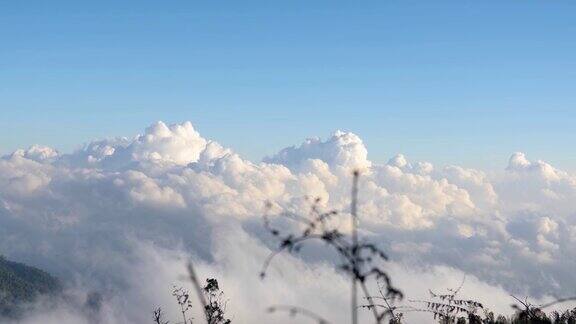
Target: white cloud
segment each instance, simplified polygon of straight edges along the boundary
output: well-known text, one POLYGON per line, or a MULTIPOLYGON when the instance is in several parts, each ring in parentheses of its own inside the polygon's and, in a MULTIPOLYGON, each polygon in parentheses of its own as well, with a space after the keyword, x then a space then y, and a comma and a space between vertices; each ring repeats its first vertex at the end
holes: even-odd
POLYGON ((353 169, 366 169, 370 167, 371 163, 367 158, 368 151, 363 144, 362 140, 356 135, 352 133, 337 131, 328 140, 323 142, 318 138, 312 138, 308 139, 298 147, 295 146, 286 148, 275 155, 264 160, 268 162, 282 164, 293 169, 298 169, 302 164, 311 159, 316 159, 321 160, 334 167, 342 167, 348 170, 353 169))
MULTIPOLYGON (((575 281, 570 269, 576 268, 576 177, 541 161, 532 162, 523 153, 515 153, 504 172, 494 175, 458 166, 437 167, 427 162, 413 162, 401 155, 394 156, 386 165, 368 161, 368 151, 359 137, 351 133, 337 132, 327 140, 311 139, 299 146, 287 148, 259 163, 245 160, 231 150, 200 136, 189 122, 170 126, 158 122, 133 139, 122 138, 94 142, 71 154, 60 154, 50 148, 35 146, 28 150, 19 150, 0 159, 0 254, 42 267, 70 280, 72 290, 83 292, 97 290, 103 294, 108 317, 99 319, 102 323, 145 322, 155 304, 171 308, 170 284, 178 282, 185 256, 192 255, 205 275, 218 276, 230 298, 230 309, 238 322, 262 322, 265 303, 289 303, 312 306, 320 312, 339 318, 346 315, 347 284, 341 275, 331 270, 330 261, 314 248, 309 251, 313 257, 282 256, 272 276, 263 283, 258 278, 259 268, 272 243, 259 224, 265 201, 269 200, 284 208, 304 212, 309 205, 304 196, 321 197, 321 206, 346 211, 350 202, 351 169, 362 169, 360 207, 363 235, 381 244, 392 256, 391 270, 402 288, 415 295, 431 286, 453 286, 455 274, 468 273, 471 279, 467 292, 480 298, 494 294, 505 300, 505 290, 538 295, 567 293, 575 281), (414 277, 428 278, 416 287, 410 284, 414 277)), ((56 323, 61 316, 77 317, 83 314, 63 307, 48 314, 56 323)))

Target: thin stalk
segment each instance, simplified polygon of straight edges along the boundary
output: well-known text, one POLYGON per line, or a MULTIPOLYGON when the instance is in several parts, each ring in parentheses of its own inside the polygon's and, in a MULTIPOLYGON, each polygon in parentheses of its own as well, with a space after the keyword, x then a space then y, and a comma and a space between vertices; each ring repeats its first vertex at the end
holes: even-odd
POLYGON ((358 224, 357 213, 357 206, 358 184, 359 173, 356 169, 353 174, 352 198, 351 202, 352 242, 353 246, 352 247, 352 271, 353 269, 352 276, 351 308, 352 316, 352 324, 358 324, 358 313, 357 290, 358 291, 356 274, 359 272, 358 265, 358 237, 357 228, 358 224))
POLYGON ((197 294, 202 306, 202 312, 204 315, 207 324, 210 324, 207 313, 206 312, 207 306, 207 302, 203 293, 202 288, 198 280, 198 278, 195 272, 192 263, 193 262, 189 262, 188 267, 189 275, 197 294))

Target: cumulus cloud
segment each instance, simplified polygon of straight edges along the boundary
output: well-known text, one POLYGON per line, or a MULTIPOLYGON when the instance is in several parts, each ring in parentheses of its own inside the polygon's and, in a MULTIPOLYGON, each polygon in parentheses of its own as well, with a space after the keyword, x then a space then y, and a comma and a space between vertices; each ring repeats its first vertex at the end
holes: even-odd
POLYGON ((312 138, 308 139, 298 147, 295 146, 286 148, 282 150, 273 156, 265 159, 266 162, 276 163, 284 165, 293 169, 298 169, 301 165, 309 160, 320 160, 325 162, 334 167, 341 167, 349 169, 366 169, 370 167, 371 163, 367 158, 368 152, 362 141, 357 135, 348 132, 336 131, 328 140, 324 141, 318 138, 312 138))
MULTIPOLYGON (((459 166, 435 166, 427 162, 413 162, 402 155, 396 155, 383 165, 368 160, 368 150, 356 134, 338 131, 326 140, 315 138, 285 149, 259 162, 247 161, 230 149, 201 136, 189 122, 171 125, 158 122, 147 128, 142 135, 91 142, 72 154, 63 154, 46 147, 36 146, 0 157, 0 254, 44 268, 67 280, 70 293, 82 300, 92 291, 103 295, 103 308, 97 321, 103 323, 146 322, 154 306, 161 305, 176 314, 170 294, 170 284, 181 282, 186 258, 193 258, 203 275, 219 277, 230 300, 230 310, 238 323, 262 322, 264 303, 288 303, 312 306, 321 313, 332 314, 334 323, 346 315, 347 281, 330 267, 330 260, 312 248, 312 257, 283 256, 273 268, 273 275, 263 283, 258 278, 259 267, 273 244, 259 224, 265 201, 272 201, 279 207, 305 213, 309 205, 306 196, 321 197, 321 206, 347 212, 352 169, 362 169, 360 204, 362 235, 380 244, 393 257, 389 269, 401 288, 415 294, 440 285, 451 286, 465 273, 471 278, 466 291, 472 296, 497 296, 503 300, 508 292, 541 296, 568 293, 574 282, 573 271, 576 267, 576 177, 541 161, 530 161, 523 153, 515 153, 501 173, 493 175, 459 166), (421 285, 410 284, 417 276, 421 285)), ((80 303, 44 310, 45 318, 61 323, 63 317, 79 324, 79 316, 89 321, 80 303)))

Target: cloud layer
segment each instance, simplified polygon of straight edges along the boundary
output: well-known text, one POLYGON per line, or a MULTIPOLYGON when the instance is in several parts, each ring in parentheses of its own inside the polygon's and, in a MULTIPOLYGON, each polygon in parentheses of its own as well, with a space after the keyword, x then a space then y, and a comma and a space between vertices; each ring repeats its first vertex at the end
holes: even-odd
MULTIPOLYGON (((271 279, 262 283, 257 276, 261 263, 273 244, 259 225, 266 200, 285 208, 305 212, 309 205, 305 196, 320 197, 322 206, 346 211, 349 204, 350 174, 353 169, 361 169, 360 205, 362 234, 379 243, 392 257, 391 272, 415 294, 428 288, 458 283, 445 274, 469 273, 469 294, 506 297, 506 291, 536 296, 571 293, 576 282, 573 272, 576 266, 576 177, 541 161, 531 161, 523 153, 514 153, 502 171, 496 175, 457 166, 438 167, 426 162, 413 162, 398 154, 383 165, 368 160, 368 150, 357 135, 338 131, 326 140, 310 139, 298 146, 286 148, 258 163, 245 160, 231 150, 201 136, 189 122, 168 126, 159 121, 132 139, 121 138, 92 142, 72 154, 61 154, 48 147, 34 146, 0 158, 0 253, 14 259, 42 267, 68 280, 71 292, 81 299, 87 292, 96 291, 104 296, 103 310, 95 321, 104 323, 147 322, 155 305, 171 308, 170 285, 179 282, 185 260, 192 255, 204 274, 219 277, 230 300, 230 310, 238 323, 261 322, 265 302, 309 305, 326 314, 332 314, 334 323, 346 316, 347 283, 340 274, 334 272, 321 254, 300 258, 285 255, 274 265, 271 279), (414 286, 408 276, 422 278, 423 286, 414 286)), ((87 317, 80 304, 76 307, 68 305, 43 316, 57 323, 64 317, 75 323, 87 317)))

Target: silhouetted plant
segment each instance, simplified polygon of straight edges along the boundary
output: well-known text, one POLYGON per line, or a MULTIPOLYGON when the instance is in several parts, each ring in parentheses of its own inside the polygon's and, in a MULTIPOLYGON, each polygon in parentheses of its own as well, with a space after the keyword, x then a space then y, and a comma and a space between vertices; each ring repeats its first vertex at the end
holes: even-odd
MULTIPOLYGON (((221 291, 217 280, 213 278, 206 279, 206 284, 202 287, 199 282, 198 278, 191 263, 189 263, 188 268, 189 277, 195 289, 199 301, 202 306, 204 316, 206 324, 231 324, 231 320, 225 317, 227 301, 224 300, 224 292, 221 291)), ((175 298, 180 308, 183 324, 192 324, 193 322, 189 313, 192 307, 191 293, 183 288, 174 286, 172 294, 175 298)), ((163 319, 164 315, 161 308, 158 308, 153 311, 153 319, 155 324, 168 324, 169 322, 163 319)))
POLYGON ((406 306, 398 306, 394 305, 395 299, 387 296, 385 292, 386 283, 379 280, 377 284, 378 284, 378 291, 379 295, 375 296, 369 296, 364 298, 367 300, 371 300, 371 303, 365 304, 360 306, 361 308, 370 309, 374 307, 382 309, 381 313, 386 313, 389 317, 388 324, 401 324, 404 316, 404 311, 410 310, 410 308, 406 306))
POLYGON ((465 299, 461 299, 457 297, 465 282, 465 278, 463 278, 462 282, 458 288, 454 289, 446 289, 448 290, 446 294, 438 294, 429 289, 429 291, 431 298, 428 300, 411 300, 411 302, 423 304, 425 308, 414 308, 415 311, 429 312, 433 314, 434 319, 438 319, 441 324, 450 324, 465 321, 467 320, 459 315, 465 315, 470 323, 481 323, 480 318, 476 313, 478 309, 484 309, 484 307, 481 303, 474 300, 465 299))
POLYGON ((576 300, 574 297, 558 299, 552 302, 537 306, 530 303, 527 298, 523 300, 511 295, 520 305, 514 304, 512 306, 516 311, 514 315, 508 318, 502 315, 495 316, 493 312, 488 311, 482 304, 474 300, 462 299, 456 297, 461 290, 465 281, 464 279, 461 285, 456 289, 448 289, 448 294, 437 294, 430 290, 431 299, 427 300, 410 300, 410 302, 423 304, 423 307, 394 307, 387 303, 383 305, 376 304, 377 307, 383 307, 389 310, 397 310, 395 314, 402 312, 423 312, 432 313, 434 319, 443 324, 551 324, 576 324, 576 308, 561 313, 556 311, 547 314, 543 309, 563 302, 576 300), (482 310, 484 314, 477 314, 477 310, 482 310))
POLYGON ((172 294, 175 297, 180 308, 181 313, 183 320, 183 324, 193 323, 192 322, 192 320, 188 321, 187 316, 188 311, 192 308, 192 303, 190 299, 190 295, 189 292, 181 287, 178 287, 174 286, 172 294))
POLYGON ((551 316, 551 320, 552 318, 554 324, 576 324, 576 308, 573 309, 564 311, 565 312, 560 313, 557 311, 552 312, 551 316))
POLYGON ((157 324, 168 324, 169 322, 163 320, 163 313, 161 308, 159 307, 153 311, 153 315, 154 323, 157 324))
POLYGON ((207 302, 206 306, 204 311, 206 315, 208 324, 230 324, 231 320, 225 318, 224 315, 226 308, 227 302, 223 300, 224 293, 220 291, 218 283, 216 279, 211 278, 206 280, 206 284, 203 289, 207 302))
MULTIPOLYGON (((269 213, 273 205, 267 202, 267 212, 264 216, 264 226, 280 242, 277 248, 265 259, 260 275, 264 278, 273 259, 282 252, 295 253, 299 252, 305 242, 314 240, 319 241, 336 251, 342 262, 337 267, 350 277, 352 285, 351 306, 351 324, 358 324, 358 309, 366 309, 370 311, 376 323, 381 323, 388 317, 388 324, 402 324, 406 312, 423 312, 432 314, 433 319, 443 324, 576 324, 576 308, 560 312, 555 311, 548 314, 543 309, 562 302, 576 300, 576 297, 558 299, 550 303, 541 305, 532 305, 527 299, 523 300, 512 296, 520 305, 511 305, 517 312, 508 318, 502 315, 496 316, 485 308, 483 304, 475 300, 457 298, 465 282, 465 277, 457 289, 447 289, 447 294, 439 294, 429 290, 430 300, 410 300, 411 303, 422 305, 417 307, 410 305, 395 305, 396 301, 402 300, 403 293, 392 285, 390 277, 380 266, 382 262, 388 260, 387 255, 375 245, 360 239, 358 235, 358 218, 357 214, 359 173, 355 170, 353 177, 351 208, 351 234, 347 235, 332 226, 329 221, 340 214, 336 211, 320 212, 320 198, 316 198, 312 204, 310 215, 306 217, 287 212, 280 213, 279 216, 301 224, 301 230, 295 233, 285 233, 280 229, 274 227, 269 213), (370 295, 366 281, 376 279, 379 295, 370 295), (358 306, 358 288, 360 288, 365 304, 358 306), (476 314, 480 309, 484 314, 476 314)), ((191 262, 188 266, 189 277, 196 291, 207 324, 231 324, 230 320, 225 318, 226 302, 216 279, 207 279, 205 286, 201 286, 191 262)), ((292 317, 301 316, 314 320, 319 324, 326 324, 330 322, 312 310, 297 306, 285 305, 278 305, 267 308, 269 312, 285 311, 292 317)), ((175 287, 173 293, 180 307, 184 324, 192 324, 192 319, 187 317, 192 305, 188 291, 175 287)), ((154 324, 169 324, 163 318, 163 311, 158 307, 153 313, 154 324)))
MULTIPOLYGON (((375 306, 368 289, 367 284, 367 279, 374 278, 384 283, 383 288, 383 295, 387 298, 403 298, 400 290, 392 286, 389 275, 381 268, 380 263, 389 259, 387 255, 374 244, 358 239, 358 218, 357 213, 359 172, 354 170, 353 177, 351 209, 351 232, 349 236, 342 233, 336 228, 329 227, 328 220, 338 215, 337 211, 320 212, 319 208, 320 198, 315 198, 309 218, 285 212, 278 215, 300 223, 304 226, 300 233, 283 233, 280 229, 273 227, 268 211, 264 216, 264 226, 270 233, 280 241, 278 248, 270 254, 264 263, 261 273, 261 278, 265 277, 268 267, 275 256, 284 251, 295 253, 301 249, 303 243, 310 240, 319 240, 336 251, 343 262, 337 267, 350 277, 352 286, 351 305, 351 324, 358 324, 358 288, 360 288, 370 307, 376 323, 382 323, 385 317, 391 313, 387 311, 382 311, 375 306)), ((289 306, 275 306, 272 310, 287 310, 292 314, 300 313, 316 319, 320 323, 327 323, 322 318, 310 315, 315 313, 299 307, 289 306)), ((267 210, 272 209, 272 203, 267 203, 267 210)))
POLYGON ((515 304, 511 305, 517 311, 510 323, 517 324, 576 324, 576 308, 571 310, 567 310, 562 313, 555 311, 550 314, 551 318, 545 313, 544 309, 563 302, 576 300, 576 297, 562 298, 546 304, 540 305, 534 305, 526 298, 522 300, 513 295, 510 295, 521 305, 515 304))

